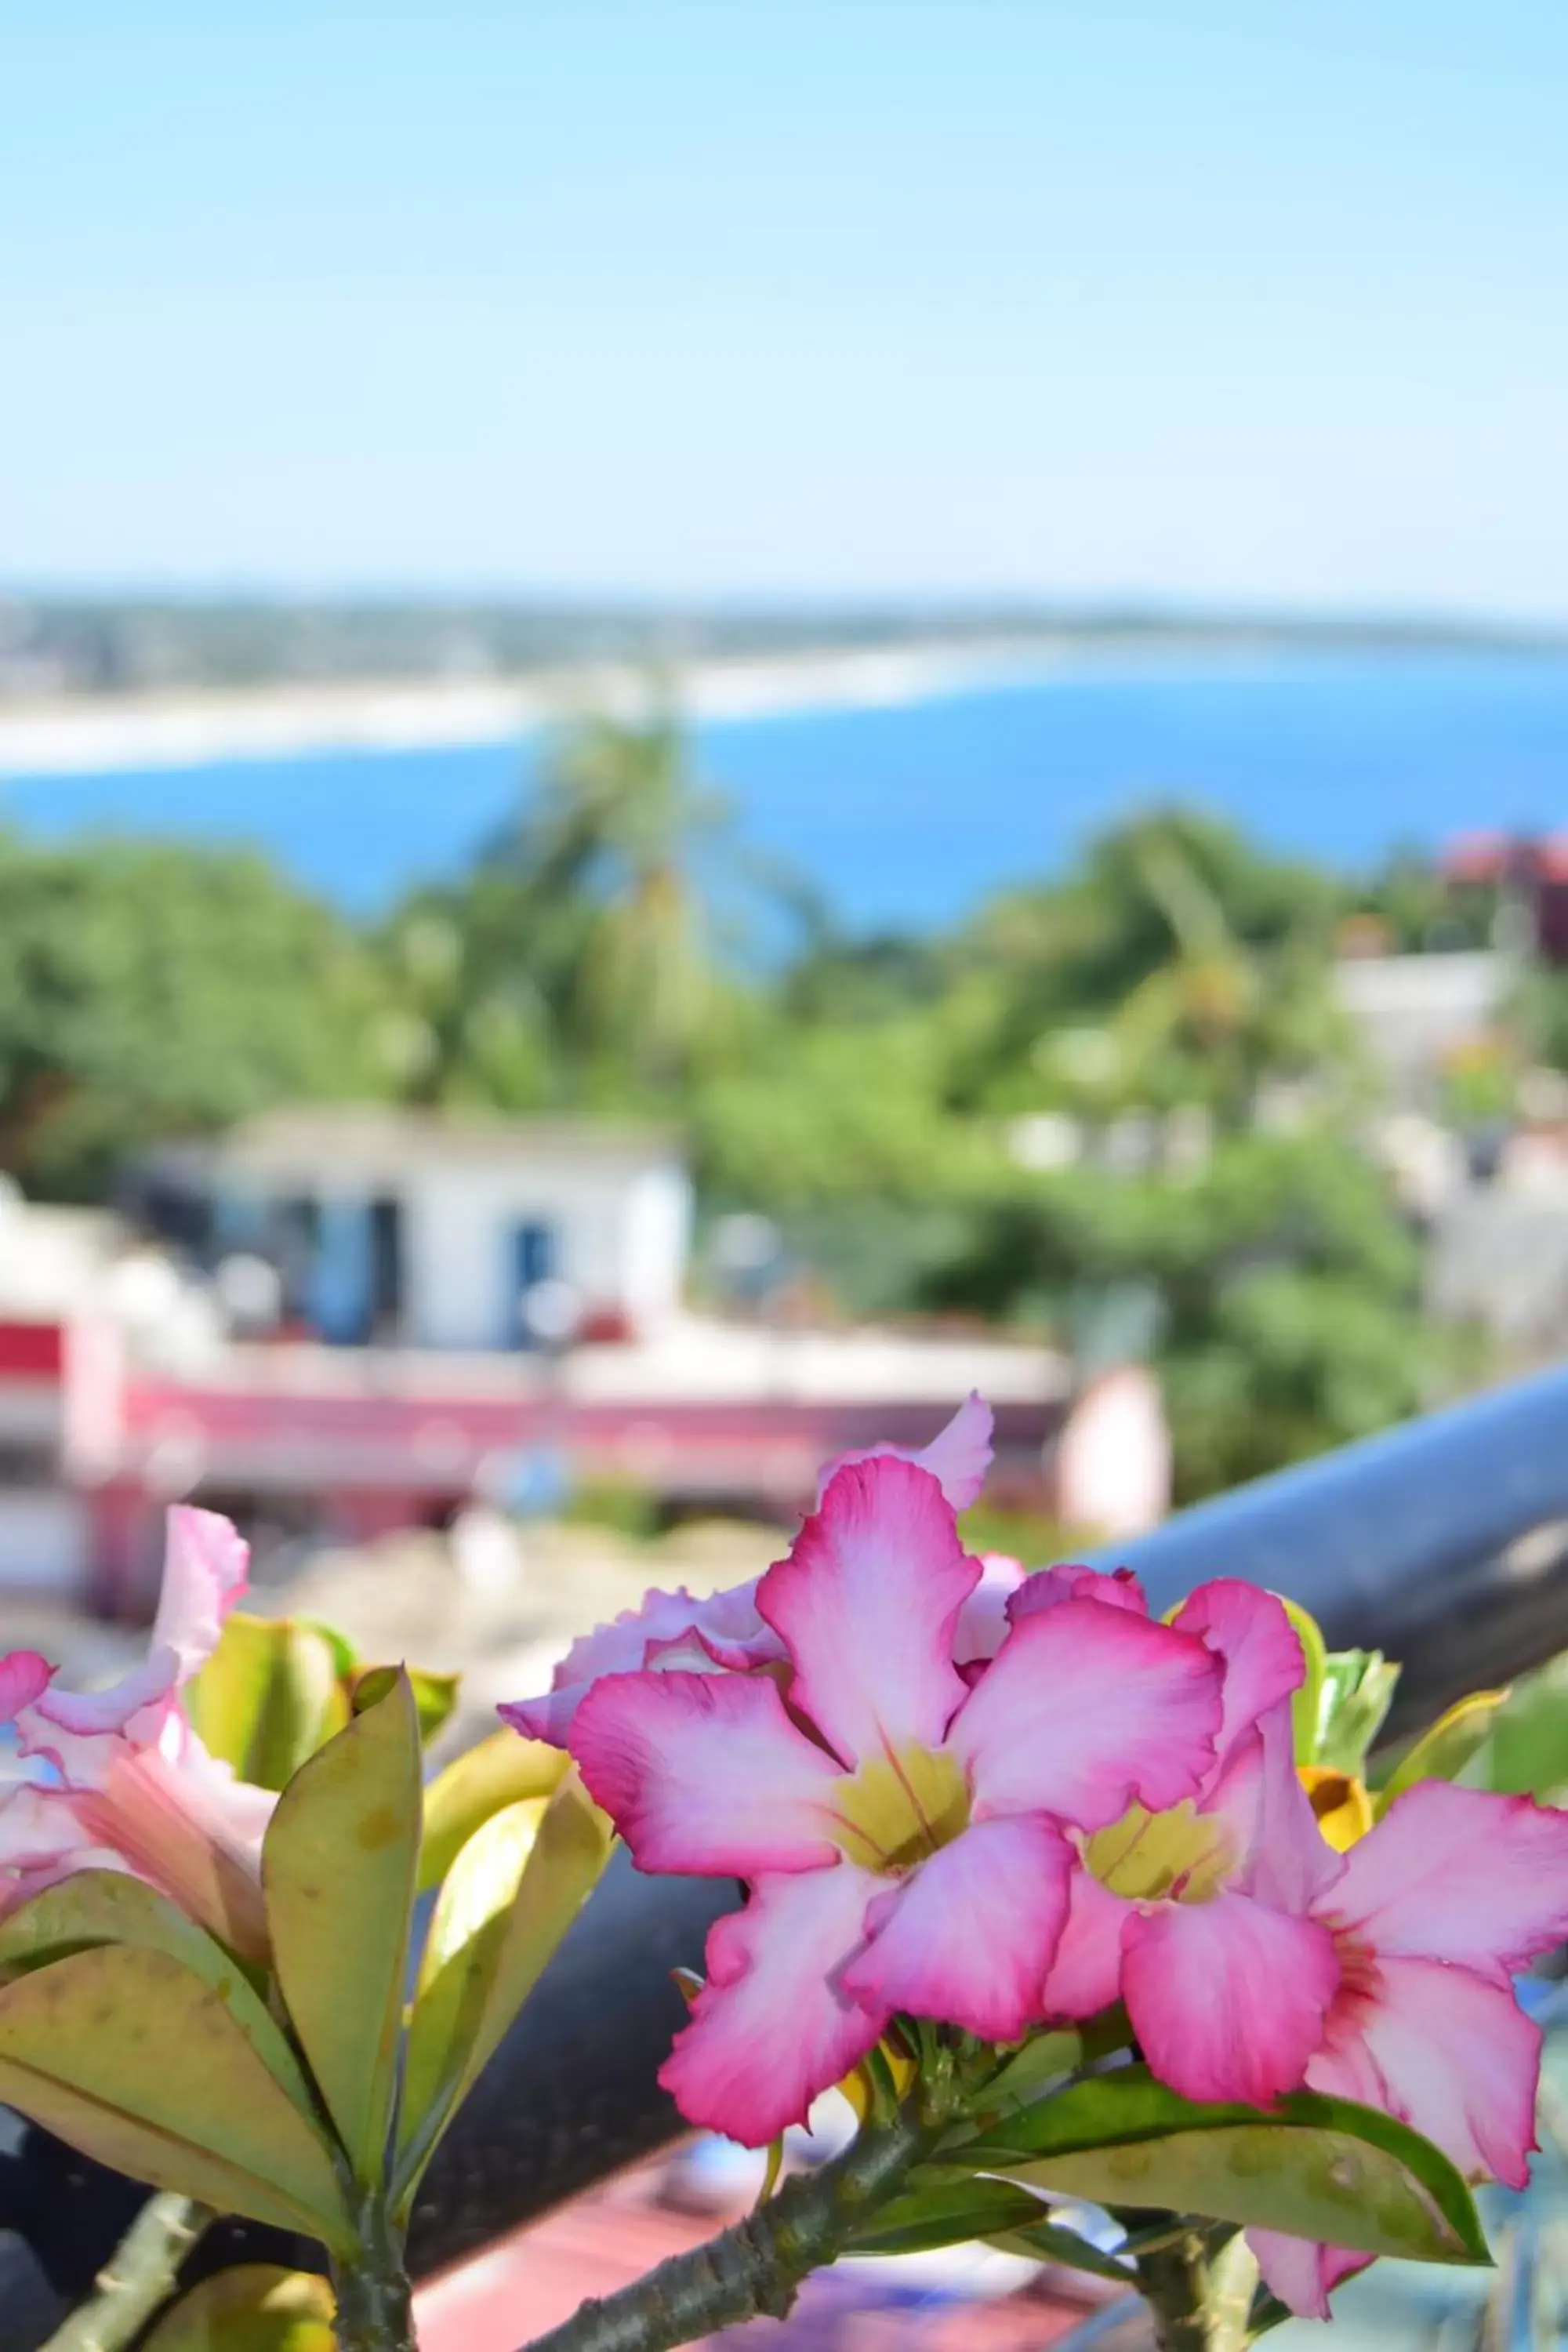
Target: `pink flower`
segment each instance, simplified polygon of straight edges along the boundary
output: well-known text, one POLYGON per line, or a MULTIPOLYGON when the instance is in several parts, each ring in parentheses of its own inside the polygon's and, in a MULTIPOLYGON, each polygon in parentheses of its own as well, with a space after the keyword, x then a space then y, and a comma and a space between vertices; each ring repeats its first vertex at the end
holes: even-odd
POLYGON ((579 1704, 569 1743, 593 1796, 611 1814, 643 1869, 746 1878, 750 1900, 710 1933, 707 1982, 660 2077, 689 2119, 757 2146, 772 2138, 872 2047, 897 2011, 936 2018, 995 2042, 1014 2039, 1043 2014, 1042 1990, 1066 1914, 1074 1856, 1062 1823, 1093 1833, 1116 1819, 1134 1797, 1161 1808, 1194 1796, 1210 1762, 1220 1712, 1219 1667, 1201 1641, 1089 1600, 1072 1600, 1017 1624, 973 1690, 954 1665, 954 1628, 982 1571, 961 1546, 952 1508, 933 1475, 897 1457, 879 1456, 838 1468, 785 1559, 761 1580, 755 1604, 791 1672, 787 1702, 773 1676, 642 1671, 603 1677, 579 1704))
MULTIPOLYGON (((1090 2016, 1121 1996, 1149 2066, 1175 2090, 1197 2101, 1240 2100, 1261 2105, 1302 2083, 1339 1983, 1340 1967, 1330 1930, 1307 1912, 1343 1867, 1323 1842, 1293 1767, 1288 1696, 1304 1672, 1300 1645, 1279 1601, 1250 1585, 1224 1579, 1201 1587, 1175 1615, 1175 1627, 1206 1645, 1223 1666, 1223 1717, 1214 1761, 1198 1790, 1163 1812, 1135 1803, 1114 1823, 1079 1842, 1081 1861, 1072 1881, 1069 1917, 1045 1994, 1054 2014, 1090 2016)), ((1047 1593, 1042 1615, 1033 1578, 1015 1599, 1015 1619, 1046 1624, 1074 1602, 1047 1593)), ((1121 1606, 1137 1607, 1136 1588, 1126 1587, 1121 1606)))
MULTIPOLYGON (((760 1580, 699 1600, 683 1590, 649 1592, 638 1607, 578 1638, 554 1670, 550 1692, 500 1707, 500 1715, 524 1736, 565 1748, 576 1710, 593 1684, 603 1675, 643 1669, 744 1673, 784 1659, 784 1645, 756 1608, 760 1580)), ((837 1470, 852 1464, 889 1457, 910 1462, 932 1474, 954 1511, 964 1509, 978 1496, 992 1457, 994 1415, 978 1393, 973 1392, 922 1452, 881 1445, 840 1457, 823 1473, 817 1501, 837 1470)))
MULTIPOLYGON (((1308 2086, 1389 2112, 1432 2140, 1465 2175, 1525 2187, 1533 2131, 1541 2036, 1515 2000, 1510 1980, 1535 1955, 1568 1939, 1568 1814, 1510 1798, 1429 1780, 1402 1794, 1312 1901, 1313 1916, 1332 1938, 1341 1974, 1320 2047, 1306 2069, 1308 2086)), ((1268 2285, 1295 2311, 1327 2318, 1329 2289, 1367 2261, 1364 2255, 1266 2231, 1248 2236, 1268 2285)))
POLYGON ((47 1663, 26 1652, 0 1661, 0 1692, 32 1769, 0 1788, 0 1911, 78 1868, 120 1866, 144 1877, 240 1951, 259 1957, 267 1948, 259 1882, 259 1845, 276 1798, 240 1781, 208 1752, 184 1715, 178 1694, 215 1649, 225 1619, 245 1589, 248 1551, 228 1521, 205 1510, 171 1509, 162 1596, 146 1658, 110 1690, 85 1695, 57 1690, 47 1663))

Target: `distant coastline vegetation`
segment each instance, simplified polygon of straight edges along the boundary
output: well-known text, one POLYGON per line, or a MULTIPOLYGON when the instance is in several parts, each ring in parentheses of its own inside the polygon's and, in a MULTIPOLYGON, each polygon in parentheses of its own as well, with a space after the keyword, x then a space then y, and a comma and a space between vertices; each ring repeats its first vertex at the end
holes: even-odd
POLYGON ((1128 651, 1209 654, 1247 651, 1507 653, 1546 656, 1568 654, 1568 633, 1480 617, 1180 608, 1130 600, 1075 605, 1041 600, 995 598, 818 602, 809 600, 680 602, 562 598, 232 593, 104 594, 0 590, 0 700, 342 683, 522 679, 605 663, 682 667, 713 661, 968 647, 1054 654, 1128 651))

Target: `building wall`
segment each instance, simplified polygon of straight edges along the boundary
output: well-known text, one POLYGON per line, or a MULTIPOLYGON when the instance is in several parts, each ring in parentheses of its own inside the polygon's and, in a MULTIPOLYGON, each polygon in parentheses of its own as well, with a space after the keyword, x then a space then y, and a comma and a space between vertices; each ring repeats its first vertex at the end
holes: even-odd
POLYGON ((586 1307, 624 1310, 639 1325, 665 1318, 679 1304, 690 1210, 687 1179, 676 1165, 631 1171, 595 1165, 586 1160, 518 1170, 458 1163, 411 1170, 404 1185, 405 1299, 409 1337, 418 1345, 449 1349, 486 1349, 510 1344, 516 1301, 512 1251, 516 1228, 533 1220, 550 1227, 555 1239, 554 1273, 575 1287, 586 1307))

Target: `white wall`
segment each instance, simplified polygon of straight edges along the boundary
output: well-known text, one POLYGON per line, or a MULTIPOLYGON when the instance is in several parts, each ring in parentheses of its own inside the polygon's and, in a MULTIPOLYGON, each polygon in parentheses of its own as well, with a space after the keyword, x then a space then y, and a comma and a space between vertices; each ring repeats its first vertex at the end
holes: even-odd
POLYGON ((535 1220, 551 1226, 555 1237, 555 1271, 576 1288, 587 1307, 621 1308, 641 1325, 665 1318, 679 1305, 689 1223, 689 1188, 683 1171, 674 1163, 629 1170, 584 1159, 577 1164, 563 1160, 517 1169, 454 1160, 410 1171, 402 1186, 408 1335, 419 1345, 453 1349, 486 1349, 504 1344, 511 1308, 511 1239, 518 1224, 535 1220))

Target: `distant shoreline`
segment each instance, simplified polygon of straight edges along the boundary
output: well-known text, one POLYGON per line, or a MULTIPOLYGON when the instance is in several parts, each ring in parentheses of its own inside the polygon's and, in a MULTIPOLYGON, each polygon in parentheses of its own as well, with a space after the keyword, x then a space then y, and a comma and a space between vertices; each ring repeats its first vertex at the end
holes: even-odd
MULTIPOLYGON (((377 680, 100 698, 79 697, 0 709, 0 776, 191 766, 228 760, 264 760, 309 752, 392 751, 505 743, 584 712, 632 715, 650 705, 649 672, 645 667, 586 664, 516 679, 377 680)), ((681 713, 695 719, 742 719, 798 710, 903 705, 969 688, 1016 681, 1061 669, 1064 656, 1037 642, 1024 646, 893 647, 698 661, 670 672, 674 696, 681 713)))
MULTIPOLYGON (((183 690, 164 695, 79 696, 0 705, 0 776, 77 775, 339 753, 389 752, 505 744, 584 712, 632 716, 650 706, 650 672, 645 665, 573 665, 521 677, 281 683, 242 689, 183 690)), ((1551 657, 1555 648, 1479 639, 1370 639, 1237 631, 1233 635, 1173 633, 1072 635, 812 649, 731 657, 703 656, 668 670, 678 708, 692 719, 740 720, 800 712, 902 707, 958 693, 1119 669, 1163 667, 1176 661, 1256 663, 1348 655, 1364 656, 1551 657)))

